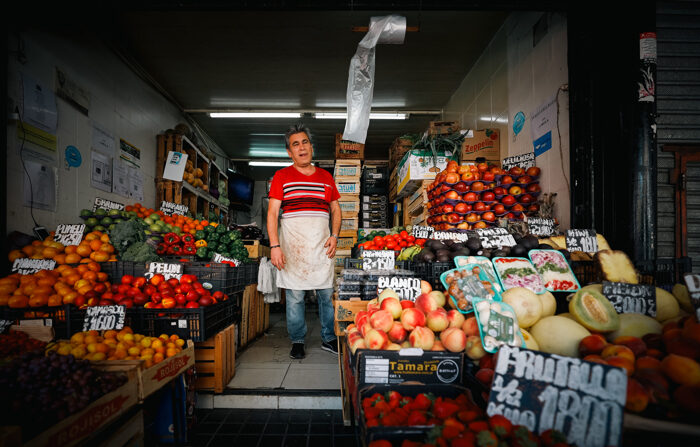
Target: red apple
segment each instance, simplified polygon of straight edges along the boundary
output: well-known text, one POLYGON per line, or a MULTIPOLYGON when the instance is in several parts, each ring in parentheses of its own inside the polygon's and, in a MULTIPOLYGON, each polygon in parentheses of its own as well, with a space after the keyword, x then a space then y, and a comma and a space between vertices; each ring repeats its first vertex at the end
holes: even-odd
POLYGON ((532 177, 536 177, 540 175, 541 171, 539 167, 533 166, 534 167, 530 167, 526 170, 526 174, 532 176, 532 177))
POLYGON ((481 211, 485 211, 486 206, 485 205, 483 202, 478 202, 473 205, 473 210, 481 212, 481 211))
POLYGON ((501 200, 502 203, 507 206, 510 206, 516 203, 516 198, 511 195, 505 195, 501 200))
POLYGON ((485 181, 494 181, 495 179, 495 174, 491 172, 484 172, 482 175, 482 179, 485 181))
POLYGON ((514 219, 515 217, 515 216, 512 212, 510 212, 508 213, 504 216, 506 219, 514 219))
POLYGON ((541 188, 539 184, 537 183, 531 183, 526 187, 526 191, 529 193, 533 193, 540 192, 541 190, 541 188))
POLYGON ((453 186, 453 189, 460 193, 465 193, 469 189, 467 185, 465 183, 461 182, 460 182, 453 186))
POLYGON ((532 195, 528 194, 525 194, 520 197, 520 201, 522 204, 526 204, 526 205, 531 203, 534 201, 534 197, 532 195))
POLYGON ((464 195, 464 200, 468 202, 473 202, 478 200, 478 196, 476 193, 472 192, 469 192, 464 195))
POLYGON ((488 211, 484 213, 481 215, 483 221, 484 220, 491 222, 494 222, 496 218, 495 219, 495 215, 493 211, 488 211))
POLYGON ((462 219, 462 218, 459 214, 453 213, 452 213, 448 215, 448 222, 451 223, 455 224, 461 221, 462 219))
POLYGON ((472 213, 468 215, 467 215, 465 219, 466 222, 476 222, 478 219, 479 221, 479 216, 476 214, 472 213))
POLYGON ((514 182, 513 178, 509 175, 506 175, 501 178, 500 183, 502 185, 506 185, 510 184, 514 182))
POLYGON ((470 228, 469 224, 466 222, 462 222, 458 224, 457 227, 459 229, 469 230, 470 228))
POLYGON ((472 172, 467 172, 461 175, 461 180, 466 182, 467 181, 474 181, 476 178, 474 173, 472 172))
POLYGON ((524 207, 520 203, 516 203, 511 209, 511 211, 517 212, 518 211, 522 212, 523 210, 524 212, 524 207))
POLYGON ((475 229, 479 229, 486 228, 489 226, 483 221, 478 221, 480 222, 476 222, 473 227, 475 229))
POLYGON ((471 188, 472 191, 482 191, 485 187, 484 183, 480 181, 479 181, 472 183, 471 188))
POLYGON ((527 175, 524 175, 518 178, 518 182, 522 184, 527 184, 532 182, 533 181, 532 177, 531 177, 527 175))
POLYGON ((515 176, 519 176, 523 174, 523 170, 521 167, 517 166, 514 166, 509 169, 509 174, 515 176))
POLYGON ((494 205, 493 209, 494 213, 500 215, 506 212, 504 204, 498 203, 494 205))
POLYGON ((527 208, 527 211, 530 213, 535 213, 539 211, 540 207, 538 203, 532 203, 534 204, 530 204, 527 208))
POLYGON ((447 192, 444 197, 447 199, 455 200, 459 200, 459 195, 456 191, 452 190, 451 190, 447 192))
POLYGON ((457 172, 460 176, 468 172, 470 172, 469 167, 468 165, 460 165, 457 170, 457 172))
POLYGON ((440 187, 440 191, 443 192, 447 191, 451 189, 451 186, 449 185, 444 184, 440 187))
POLYGON ((486 201, 494 201, 495 199, 495 193, 491 191, 486 191, 481 194, 481 200, 486 201))
POLYGON ((468 204, 467 204, 463 202, 459 202, 454 208, 454 210, 455 212, 464 214, 464 213, 468 212, 468 204))
POLYGON ((495 187, 493 191, 495 195, 497 195, 502 196, 507 194, 507 190, 504 187, 498 186, 496 187, 495 187))
POLYGON ((454 206, 450 204, 445 204, 440 207, 442 213, 452 213, 454 210, 454 206))
POLYGON ((478 163, 477 166, 477 170, 478 168, 479 172, 486 172, 488 169, 488 164, 486 163, 478 163))

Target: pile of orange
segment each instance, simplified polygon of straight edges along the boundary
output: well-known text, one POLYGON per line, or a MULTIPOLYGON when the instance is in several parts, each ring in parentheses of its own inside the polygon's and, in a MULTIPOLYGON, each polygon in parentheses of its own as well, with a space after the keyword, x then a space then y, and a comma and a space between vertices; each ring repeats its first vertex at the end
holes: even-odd
POLYGON ((14 250, 9 253, 8 257, 11 263, 18 258, 45 259, 51 259, 55 260, 57 264, 70 264, 87 263, 91 261, 98 262, 116 261, 115 249, 110 243, 109 234, 98 231, 92 231, 84 236, 80 244, 76 246, 64 246, 63 244, 53 241, 53 233, 43 241, 35 241, 19 250, 14 250))
POLYGON ((218 223, 205 220, 199 220, 186 216, 176 214, 171 216, 166 215, 161 211, 157 211, 151 208, 147 208, 138 203, 133 204, 125 207, 125 211, 132 211, 136 213, 139 218, 146 218, 155 213, 159 215, 162 221, 168 224, 173 225, 178 227, 185 233, 195 234, 196 230, 202 230, 207 226, 211 225, 216 227, 218 223))
POLYGON ((162 334, 156 338, 133 333, 132 328, 125 327, 119 331, 114 330, 104 331, 101 335, 96 331, 79 332, 73 335, 69 341, 60 341, 50 347, 48 351, 53 350, 62 355, 72 354, 76 358, 94 361, 111 360, 144 360, 144 366, 148 368, 180 353, 186 341, 175 335, 162 334))
POLYGON ((53 271, 43 270, 31 275, 21 275, 16 273, 0 279, 0 306, 8 306, 12 308, 21 308, 51 306, 59 306, 65 304, 73 304, 79 307, 97 305, 100 296, 111 288, 107 273, 101 272, 100 266, 97 262, 89 261, 85 263, 81 263, 75 267, 65 264, 60 265, 53 271))

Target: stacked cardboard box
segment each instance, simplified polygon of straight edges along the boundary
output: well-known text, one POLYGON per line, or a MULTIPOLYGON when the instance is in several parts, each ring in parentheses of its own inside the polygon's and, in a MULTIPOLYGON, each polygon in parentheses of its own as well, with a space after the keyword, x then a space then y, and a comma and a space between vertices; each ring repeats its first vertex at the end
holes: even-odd
POLYGON ((334 176, 336 185, 341 195, 339 201, 341 212, 341 226, 335 258, 336 271, 340 270, 344 264, 344 259, 351 256, 351 250, 357 241, 357 233, 359 222, 359 215, 361 210, 360 203, 360 188, 362 169, 360 160, 345 159, 336 161, 334 176))

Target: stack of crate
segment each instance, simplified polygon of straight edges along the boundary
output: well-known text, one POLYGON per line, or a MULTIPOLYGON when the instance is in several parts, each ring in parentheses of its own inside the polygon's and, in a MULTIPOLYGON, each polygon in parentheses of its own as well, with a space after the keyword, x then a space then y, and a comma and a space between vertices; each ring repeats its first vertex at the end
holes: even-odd
POLYGON ((428 211, 428 202, 427 191, 430 185, 434 181, 430 180, 424 180, 415 192, 403 198, 402 208, 403 210, 403 225, 427 225, 428 211))
POLYGON ((365 162, 363 169, 361 182, 362 188, 360 223, 360 227, 365 229, 386 228, 390 227, 389 222, 391 215, 388 205, 388 169, 386 164, 380 164, 365 162))
POLYGON ((361 160, 345 159, 336 161, 334 176, 337 188, 341 195, 339 201, 341 212, 341 227, 338 242, 335 260, 336 271, 340 271, 344 265, 345 258, 350 257, 352 247, 357 243, 357 233, 359 222, 361 177, 362 171, 361 160))

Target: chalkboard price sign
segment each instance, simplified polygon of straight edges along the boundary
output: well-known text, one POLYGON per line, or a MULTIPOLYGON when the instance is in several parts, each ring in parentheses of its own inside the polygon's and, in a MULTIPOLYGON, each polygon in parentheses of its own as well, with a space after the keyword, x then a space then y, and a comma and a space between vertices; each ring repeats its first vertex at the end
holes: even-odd
POLYGON ((150 262, 147 267, 148 269, 144 276, 148 279, 152 278, 156 274, 160 274, 164 275, 165 279, 175 278, 179 280, 183 273, 183 265, 181 264, 164 263, 156 262, 150 262))
POLYGON ((126 311, 126 307, 123 305, 111 305, 107 306, 95 306, 87 308, 85 318, 83 324, 83 331, 96 330, 96 331, 113 330, 120 330, 124 327, 126 311))
POLYGON ((5 333, 5 332, 13 323, 13 321, 9 320, 0 320, 0 333, 5 333))
POLYGON ((230 258, 224 256, 218 253, 215 253, 212 259, 213 262, 218 263, 223 263, 228 264, 234 266, 238 266, 240 265, 240 261, 230 258))
POLYGON ((568 444, 591 447, 619 446, 621 442, 624 406, 626 401, 627 375, 623 369, 611 366, 504 345, 500 348, 487 408, 488 416, 503 415, 515 425, 523 425, 536 434, 549 429, 556 429, 566 434, 568 444))
POLYGON ((554 219, 536 218, 532 217, 527 219, 528 230, 530 234, 537 236, 546 236, 544 237, 552 236, 555 232, 554 228, 555 224, 554 219))
POLYGON ((98 210, 96 209, 101 208, 109 211, 113 209, 118 210, 124 210, 125 206, 124 204, 119 203, 97 197, 96 196, 93 206, 93 211, 98 210))
POLYGON ((642 284, 633 284, 603 281, 602 293, 611 303, 618 313, 637 313, 656 318, 657 312, 655 290, 654 286, 642 284))
POLYGON ((691 302, 696 310, 700 310, 700 275, 696 274, 687 274, 684 276, 684 280, 688 289, 689 294, 691 302))
POLYGON ((184 216, 188 214, 189 208, 187 205, 178 204, 171 202, 166 201, 162 201, 160 206, 160 210, 167 215, 179 214, 184 216))
POLYGON ((415 238, 430 239, 434 232, 435 231, 433 227, 427 226, 414 226, 412 230, 412 234, 415 238))
POLYGON ((570 252, 579 251, 581 252, 594 253, 598 251, 597 239, 595 230, 587 229, 570 229, 566 231, 565 239, 566 241, 566 249, 570 252))
POLYGON ((463 232, 438 231, 436 231, 431 235, 431 239, 438 240, 451 240, 457 242, 463 242, 469 239, 470 236, 469 233, 463 232))
POLYGON ((61 224, 57 226, 57 228, 54 237, 54 241, 63 244, 64 246, 79 245, 82 239, 85 228, 85 224, 61 224))
POLYGON ((47 259, 18 258, 13 262, 12 271, 14 273, 19 273, 22 275, 30 275, 36 273, 41 270, 54 270, 56 265, 56 261, 47 259))
POLYGON ((393 250, 363 250, 362 257, 363 255, 363 270, 393 270, 395 266, 395 256, 393 250))
POLYGON ((378 279, 378 293, 380 293, 386 289, 391 289, 396 292, 400 300, 414 301, 421 293, 421 278, 410 277, 380 276, 378 279))
POLYGON ((526 170, 527 168, 535 166, 535 155, 534 151, 529 153, 523 154, 504 158, 502 162, 502 169, 506 171, 514 166, 518 166, 526 170))
POLYGON ((481 241, 482 248, 499 248, 505 246, 511 247, 517 245, 512 235, 504 228, 486 228, 484 229, 477 229, 476 231, 481 241))

